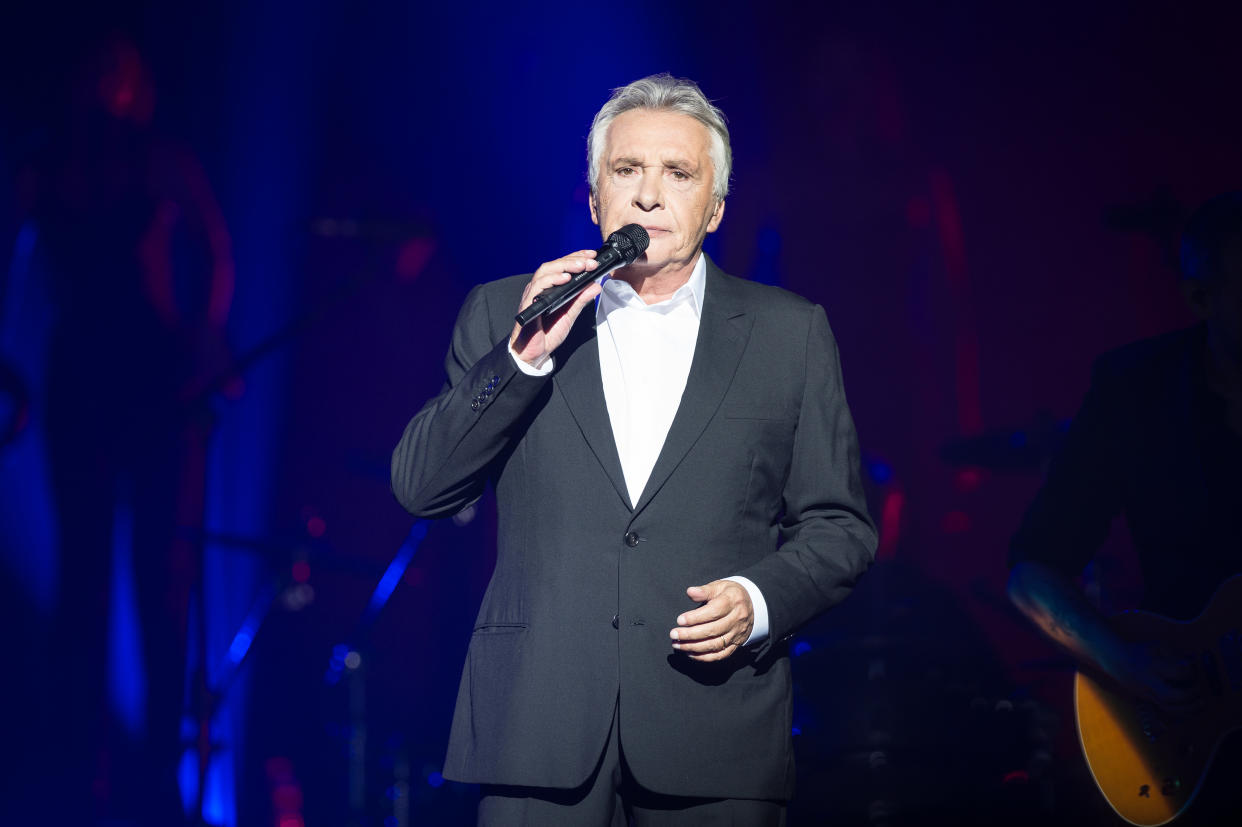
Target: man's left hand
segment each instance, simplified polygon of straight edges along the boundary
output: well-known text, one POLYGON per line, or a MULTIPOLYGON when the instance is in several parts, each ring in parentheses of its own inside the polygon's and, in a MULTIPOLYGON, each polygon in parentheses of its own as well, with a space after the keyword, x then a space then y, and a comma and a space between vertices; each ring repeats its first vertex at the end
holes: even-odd
POLYGON ((689 655, 691 659, 706 662, 722 660, 732 655, 750 636, 754 621, 752 603, 745 588, 732 580, 717 580, 702 586, 694 586, 687 589, 688 597, 703 604, 699 608, 684 613, 677 618, 678 627, 670 631, 673 648, 689 655))

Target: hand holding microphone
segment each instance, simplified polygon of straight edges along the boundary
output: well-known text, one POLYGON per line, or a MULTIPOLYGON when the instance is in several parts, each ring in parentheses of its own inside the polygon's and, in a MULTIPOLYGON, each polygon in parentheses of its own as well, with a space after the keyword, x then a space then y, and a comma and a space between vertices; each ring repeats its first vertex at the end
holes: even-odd
POLYGON ((540 364, 564 339, 581 309, 599 294, 597 282, 610 273, 635 261, 648 247, 649 237, 645 229, 637 224, 629 224, 610 234, 602 247, 598 251, 582 250, 544 264, 537 270, 523 295, 521 311, 517 314, 511 345, 518 357, 531 364, 540 364))

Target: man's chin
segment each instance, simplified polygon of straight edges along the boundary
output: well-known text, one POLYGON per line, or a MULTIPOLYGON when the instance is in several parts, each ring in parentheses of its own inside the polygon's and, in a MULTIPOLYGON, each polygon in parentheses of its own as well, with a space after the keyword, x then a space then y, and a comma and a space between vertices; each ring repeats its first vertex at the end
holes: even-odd
POLYGON ((649 266, 661 268, 671 265, 677 260, 676 251, 672 249, 671 239, 666 235, 662 237, 652 235, 650 245, 638 260, 649 266))

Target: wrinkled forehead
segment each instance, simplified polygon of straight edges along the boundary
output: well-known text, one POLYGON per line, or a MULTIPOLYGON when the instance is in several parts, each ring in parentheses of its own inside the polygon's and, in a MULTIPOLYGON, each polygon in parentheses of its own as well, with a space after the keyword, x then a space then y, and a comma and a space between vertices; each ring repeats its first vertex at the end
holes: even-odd
POLYGON ((683 165, 697 166, 710 162, 711 133, 707 126, 692 116, 667 110, 633 109, 618 115, 609 126, 605 139, 604 156, 611 161, 623 159, 648 163, 662 163, 679 162, 683 165))

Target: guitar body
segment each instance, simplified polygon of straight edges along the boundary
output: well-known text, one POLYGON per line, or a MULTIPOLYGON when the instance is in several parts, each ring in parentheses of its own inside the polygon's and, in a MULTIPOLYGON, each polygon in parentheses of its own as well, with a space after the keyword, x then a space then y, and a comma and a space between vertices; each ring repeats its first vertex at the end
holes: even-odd
POLYGON ((1146 827, 1167 824, 1185 810, 1194 799, 1221 740, 1230 731, 1242 725, 1242 576, 1237 576, 1220 587, 1201 616, 1190 622, 1178 622, 1145 612, 1129 612, 1115 618, 1117 628, 1126 637, 1161 642, 1194 658, 1196 676, 1205 696, 1204 709, 1184 718, 1173 718, 1161 713, 1154 705, 1137 701, 1108 684, 1080 671, 1075 678, 1075 699, 1078 733, 1086 759, 1097 785, 1115 811, 1128 822, 1146 827))

